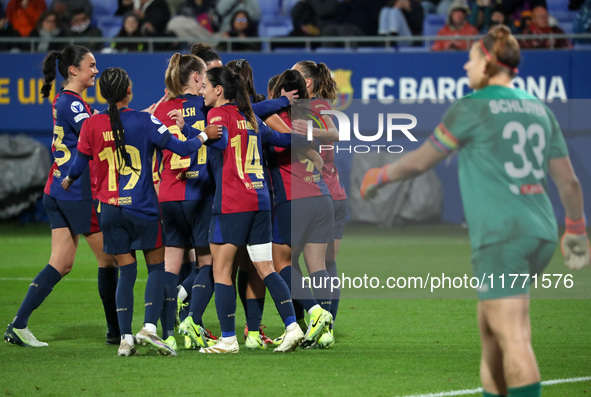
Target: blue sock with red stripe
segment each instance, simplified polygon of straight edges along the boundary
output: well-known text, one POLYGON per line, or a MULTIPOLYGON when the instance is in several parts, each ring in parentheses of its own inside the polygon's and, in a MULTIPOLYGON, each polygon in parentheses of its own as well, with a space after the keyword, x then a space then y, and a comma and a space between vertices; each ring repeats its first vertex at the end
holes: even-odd
POLYGON ((222 337, 231 337, 236 335, 235 321, 236 303, 236 297, 233 285, 227 285, 219 283, 215 283, 214 289, 215 291, 215 304, 222 334, 222 337))
POLYGON ((162 326, 163 340, 174 335, 174 329, 177 306, 177 291, 178 275, 165 271, 164 274, 164 298, 162 307, 161 322, 162 326))
POLYGON ((263 281, 267 287, 267 288, 286 327, 295 322, 296 319, 289 289, 284 281, 278 273, 272 271, 263 281))
POLYGON ((192 317, 195 324, 203 325, 202 320, 202 316, 212 297, 214 292, 214 282, 212 269, 212 265, 203 265, 201 268, 195 279, 192 287, 192 291, 189 314, 192 317))
POLYGON ((21 305, 13 322, 14 328, 21 329, 27 327, 28 320, 33 311, 37 309, 45 299, 51 292, 53 288, 62 278, 61 274, 52 266, 48 264, 35 278, 30 285, 24 300, 21 305))
POLYGON ((145 310, 144 323, 157 324, 159 318, 162 310, 162 305, 164 297, 164 276, 165 270, 164 262, 162 262, 157 264, 147 265, 148 271, 148 277, 145 292, 145 310))
POLYGON ((121 335, 128 334, 132 334, 132 324, 134 300, 133 289, 137 275, 137 261, 131 264, 119 267, 119 280, 116 292, 117 314, 121 335))

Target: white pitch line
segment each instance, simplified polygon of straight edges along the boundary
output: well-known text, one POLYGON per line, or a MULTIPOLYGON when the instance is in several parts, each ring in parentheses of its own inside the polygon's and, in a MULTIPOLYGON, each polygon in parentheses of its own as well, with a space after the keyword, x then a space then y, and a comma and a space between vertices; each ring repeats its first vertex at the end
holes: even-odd
MULTIPOLYGON (((66 277, 59 281, 64 281, 85 282, 97 282, 97 278, 72 278, 66 277)), ((3 281, 32 281, 33 279, 34 278, 16 277, 0 277, 0 282, 3 281)), ((137 281, 135 282, 145 282, 148 280, 139 278, 135 280, 137 281)))
MULTIPOLYGON (((482 393, 483 389, 481 387, 476 389, 470 389, 460 390, 445 392, 424 394, 404 396, 407 397, 439 397, 456 396, 469 395, 473 394, 482 393)), ((575 378, 559 379, 544 381, 542 383, 543 386, 554 385, 558 384, 571 383, 576 383, 580 382, 591 381, 591 377, 577 377, 575 378)))

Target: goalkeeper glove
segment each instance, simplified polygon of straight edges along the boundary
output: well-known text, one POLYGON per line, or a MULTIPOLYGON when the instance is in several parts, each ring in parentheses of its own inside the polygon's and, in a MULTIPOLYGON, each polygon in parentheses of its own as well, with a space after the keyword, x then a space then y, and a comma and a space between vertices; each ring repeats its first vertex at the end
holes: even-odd
POLYGON ((362 182, 361 186, 360 191, 362 198, 366 199, 370 199, 376 196, 378 188, 389 181, 387 174, 387 172, 389 165, 386 165, 381 168, 372 168, 367 171, 364 176, 362 182))
POLYGON ((565 265, 571 269, 580 269, 591 264, 589 243, 585 227, 585 221, 584 217, 577 221, 573 221, 567 217, 565 217, 566 229, 561 241, 561 250, 565 260, 565 265))

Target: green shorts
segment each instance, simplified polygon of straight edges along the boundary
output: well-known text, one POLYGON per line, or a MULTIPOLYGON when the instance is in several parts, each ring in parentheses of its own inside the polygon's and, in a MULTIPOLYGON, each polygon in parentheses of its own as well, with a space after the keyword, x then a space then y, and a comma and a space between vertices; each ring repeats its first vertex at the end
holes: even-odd
POLYGON ((508 297, 528 293, 530 288, 531 276, 542 273, 549 263, 555 251, 556 242, 532 238, 520 238, 507 242, 484 246, 472 252, 471 260, 474 276, 483 281, 481 287, 477 289, 479 300, 487 300, 508 297))

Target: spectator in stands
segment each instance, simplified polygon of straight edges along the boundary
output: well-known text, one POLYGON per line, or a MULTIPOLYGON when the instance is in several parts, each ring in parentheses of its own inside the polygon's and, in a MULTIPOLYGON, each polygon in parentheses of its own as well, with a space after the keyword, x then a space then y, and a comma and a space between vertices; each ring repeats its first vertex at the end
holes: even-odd
MULTIPOLYGON (((15 37, 20 37, 19 33, 15 30, 13 28, 8 19, 3 5, 0 0, 0 38, 15 37)), ((18 43, 0 42, 0 51, 20 51, 20 47, 18 43)))
POLYGON ((536 7, 540 5, 547 8, 547 4, 546 0, 500 0, 501 4, 503 7, 506 15, 512 16, 514 20, 520 19, 522 11, 531 11, 536 7))
POLYGON ((133 12, 137 15, 140 21, 142 34, 153 37, 161 37, 166 36, 166 26, 170 18, 170 10, 169 10, 165 0, 141 0, 134 2, 133 12))
POLYGON ((132 12, 129 12, 123 16, 123 23, 121 29, 110 46, 118 52, 141 52, 148 47, 144 41, 132 42, 125 42, 117 41, 117 38, 141 38, 145 36, 141 33, 139 17, 132 12))
POLYGON ((39 38, 39 42, 36 45, 36 51, 39 52, 60 51, 65 47, 66 43, 53 41, 54 38, 61 38, 66 37, 66 33, 59 27, 59 16, 54 12, 50 10, 46 10, 40 17, 36 25, 36 28, 30 33, 29 37, 34 37, 39 38))
MULTIPOLYGON (((579 7, 579 12, 575 18, 573 26, 573 33, 591 33, 591 0, 585 0, 583 4, 579 7)), ((580 43, 591 43, 591 40, 587 39, 578 39, 577 42, 580 43)))
POLYGON ((251 19, 256 21, 257 25, 261 17, 261 11, 260 6, 257 0, 218 0, 216 7, 216 11, 220 18, 219 31, 222 32, 230 31, 232 28, 231 23, 233 17, 237 11, 243 11, 247 12, 251 19))
POLYGON ((116 12, 115 11, 115 15, 120 15, 122 16, 129 12, 133 11, 134 9, 134 0, 118 0, 118 4, 119 6, 116 12))
POLYGON ((290 13, 294 28, 290 36, 319 36, 324 28, 335 24, 338 10, 338 0, 301 0, 294 5, 290 13))
POLYGON ((491 0, 477 0, 470 3, 470 13, 468 18, 468 22, 478 30, 479 32, 484 33, 488 32, 489 28, 491 24, 491 15, 496 3, 491 0))
POLYGON ((27 37, 35 27, 37 21, 41 15, 47 8, 45 0, 10 0, 7 5, 6 12, 7 18, 14 30, 18 32, 21 37, 27 37))
MULTIPOLYGON (((420 0, 409 0, 410 4, 410 11, 404 10, 403 11, 409 27, 413 36, 421 36, 423 33, 424 16, 425 14, 420 0)), ((414 41, 412 46, 423 46, 422 41, 414 41)))
POLYGON ((335 23, 326 27, 321 33, 324 36, 374 36, 378 35, 379 14, 381 9, 388 4, 388 0, 376 0, 369 2, 365 0, 341 0, 337 6, 337 14, 335 23))
MULTIPOLYGON (((379 16, 378 34, 385 36, 411 37, 412 34, 403 11, 410 11, 410 0, 390 0, 386 6, 381 9, 379 16)), ((409 46, 411 41, 400 41, 399 44, 403 46, 409 46)))
MULTIPOLYGON (((238 11, 233 15, 231 26, 232 26, 231 30, 223 33, 224 37, 231 38, 243 38, 258 37, 257 25, 253 22, 247 12, 243 11, 238 11)), ((257 51, 261 49, 260 43, 243 42, 241 43, 232 43, 231 48, 234 51, 257 51)))
MULTIPOLYGON (((467 17, 469 10, 467 5, 462 0, 455 0, 449 8, 449 12, 446 24, 437 34, 437 36, 471 36, 478 35, 478 31, 467 21, 467 17)), ((454 50, 469 50, 472 41, 466 40, 441 40, 434 43, 432 47, 433 51, 454 50)))
MULTIPOLYGON (((549 33, 564 34, 564 32, 559 26, 550 26, 547 8, 540 5, 532 9, 532 19, 529 27, 523 30, 523 34, 530 35, 551 34, 549 33)), ((573 48, 568 39, 540 38, 533 38, 531 39, 525 39, 520 41, 521 48, 525 49, 540 48, 573 48)))
POLYGON ((515 34, 517 31, 515 24, 513 20, 510 16, 506 15, 504 9, 501 5, 496 5, 493 9, 491 13, 489 26, 486 28, 489 30, 493 27, 501 24, 506 26, 515 34))
POLYGON ((103 43, 99 41, 88 42, 84 42, 83 38, 93 38, 102 37, 102 32, 96 27, 92 26, 91 21, 91 17, 84 8, 72 11, 70 19, 70 25, 68 35, 69 37, 73 38, 77 45, 83 46, 92 50, 93 51, 100 51, 103 47, 103 43))
POLYGON ((93 9, 90 0, 53 0, 50 6, 50 10, 56 12, 59 18, 58 25, 62 31, 67 32, 69 28, 69 24, 70 18, 73 12, 78 10, 83 9, 87 14, 92 16, 93 9))
POLYGON ((178 37, 190 37, 200 41, 213 41, 217 39, 213 34, 215 29, 215 0, 185 0, 182 6, 178 9, 178 13, 168 22, 166 29, 174 34, 178 37))

